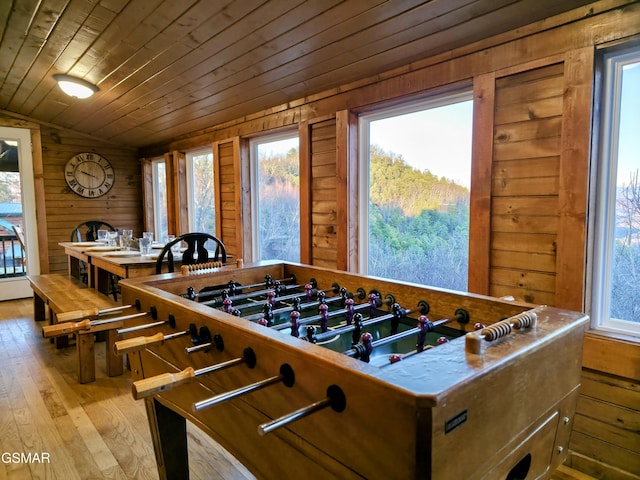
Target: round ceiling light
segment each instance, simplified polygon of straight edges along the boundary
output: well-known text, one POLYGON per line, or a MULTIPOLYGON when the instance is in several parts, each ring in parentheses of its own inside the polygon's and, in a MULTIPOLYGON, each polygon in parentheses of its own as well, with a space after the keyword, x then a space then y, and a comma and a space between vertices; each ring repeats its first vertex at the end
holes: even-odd
POLYGON ((67 95, 81 99, 87 98, 89 97, 99 90, 98 87, 82 79, 63 74, 57 74, 52 76, 57 82, 59 86, 67 95))

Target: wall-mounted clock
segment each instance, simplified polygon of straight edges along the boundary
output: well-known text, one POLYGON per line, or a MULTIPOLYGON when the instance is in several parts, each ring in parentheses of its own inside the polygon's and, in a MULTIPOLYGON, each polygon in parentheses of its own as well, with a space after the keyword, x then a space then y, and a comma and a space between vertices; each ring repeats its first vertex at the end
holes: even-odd
POLYGON ((112 188, 115 177, 114 171, 109 161, 101 155, 94 153, 79 153, 70 158, 66 164, 64 173, 66 182, 71 190, 75 193, 86 198, 94 198, 99 197, 105 194, 112 188))

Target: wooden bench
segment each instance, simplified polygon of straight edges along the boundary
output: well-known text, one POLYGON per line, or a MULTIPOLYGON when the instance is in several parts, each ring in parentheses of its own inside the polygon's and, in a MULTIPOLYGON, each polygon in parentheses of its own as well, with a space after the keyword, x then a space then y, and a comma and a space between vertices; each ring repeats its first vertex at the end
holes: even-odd
MULTIPOLYGON (((34 317, 36 321, 45 321, 48 315, 50 325, 58 323, 58 315, 68 312, 91 309, 106 309, 120 306, 112 298, 90 288, 74 277, 63 274, 27 275, 34 294, 34 317)), ((76 345, 78 357, 78 383, 87 383, 95 380, 95 332, 77 332, 76 339, 76 345)), ((122 358, 116 355, 113 350, 113 346, 117 338, 117 332, 113 330, 107 330, 106 339, 106 369, 109 376, 121 375, 124 371, 122 358)), ((55 337, 56 348, 68 346, 68 335, 55 337)))

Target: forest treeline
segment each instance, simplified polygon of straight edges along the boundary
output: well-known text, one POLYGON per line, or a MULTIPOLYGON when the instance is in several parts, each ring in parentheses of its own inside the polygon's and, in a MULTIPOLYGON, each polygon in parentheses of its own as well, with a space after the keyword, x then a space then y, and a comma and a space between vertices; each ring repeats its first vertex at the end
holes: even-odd
MULTIPOLYGON (((427 170, 421 171, 410 166, 400 155, 372 145, 370 156, 370 184, 368 273, 372 275, 467 291, 469 192, 467 188, 451 180, 436 176, 427 170)), ((275 255, 284 260, 299 259, 299 224, 297 220, 299 204, 298 150, 292 149, 285 155, 274 155, 261 161, 259 167, 261 191, 260 237, 264 255, 275 255)))

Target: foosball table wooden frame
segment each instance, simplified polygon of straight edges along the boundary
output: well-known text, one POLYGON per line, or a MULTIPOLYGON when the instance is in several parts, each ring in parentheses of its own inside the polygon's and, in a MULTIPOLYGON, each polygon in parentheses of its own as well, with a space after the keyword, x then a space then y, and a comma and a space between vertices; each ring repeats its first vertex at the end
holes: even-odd
POLYGON ((122 303, 139 303, 144 311, 153 308, 161 318, 176 320, 144 335, 177 338, 126 351, 125 344, 140 342, 140 332, 115 343, 128 353, 135 388, 168 374, 179 378, 188 369, 205 372, 174 388, 161 388, 145 400, 161 478, 188 478, 186 419, 194 423, 227 449, 259 478, 325 478, 462 479, 547 478, 566 457, 580 380, 582 341, 588 318, 581 313, 386 280, 315 267, 278 262, 267 262, 239 268, 188 275, 177 273, 122 280, 122 303), (315 282, 318 289, 330 290, 336 283, 350 291, 376 291, 411 310, 428 301, 430 321, 449 318, 461 307, 468 312, 470 322, 455 324, 465 335, 383 367, 372 365, 182 297, 190 286, 196 290, 233 281, 244 285, 259 282, 268 275, 277 280, 295 277, 298 283, 315 282), (474 331, 475 322, 504 327, 512 318, 533 313, 534 323, 527 328, 509 327, 494 340, 490 331, 474 331), (191 325, 207 328, 216 341, 208 348, 186 353, 193 342, 191 325), (229 395, 230 399, 200 410, 195 407, 204 400, 229 395), (234 366, 206 373, 210 366, 227 362, 234 366), (268 385, 244 393, 236 391, 263 382, 268 385), (263 429, 283 419, 283 426, 263 429))

